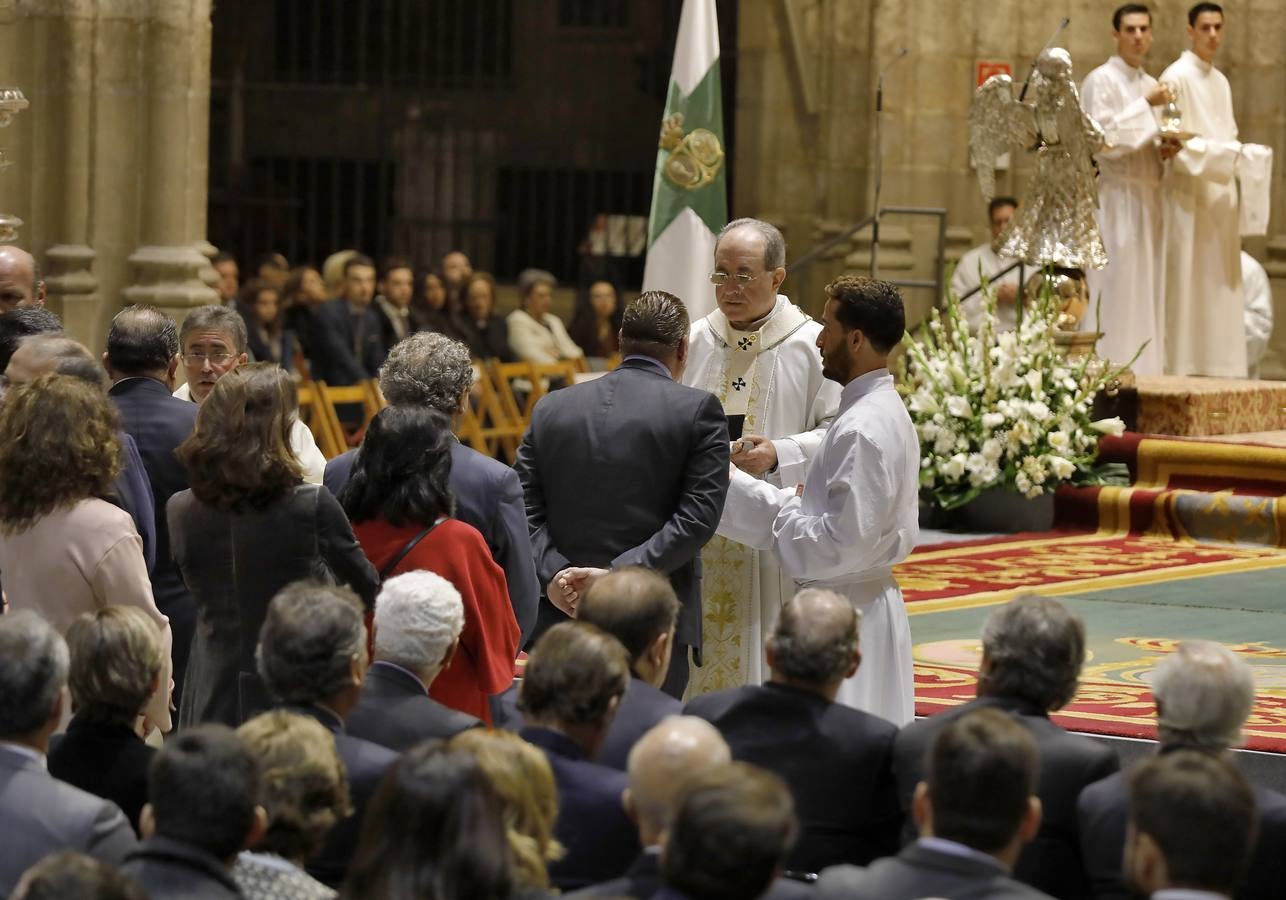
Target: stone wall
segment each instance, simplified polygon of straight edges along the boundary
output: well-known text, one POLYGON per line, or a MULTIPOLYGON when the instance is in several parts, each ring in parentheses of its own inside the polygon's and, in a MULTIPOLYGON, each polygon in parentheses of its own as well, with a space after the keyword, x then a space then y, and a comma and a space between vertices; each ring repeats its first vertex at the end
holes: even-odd
POLYGON ((14 166, 0 177, 0 208, 26 220, 17 244, 38 255, 47 280, 50 307, 64 317, 69 332, 99 350, 111 316, 123 303, 150 302, 181 318, 188 308, 215 300, 205 234, 209 96, 210 0, 0 0, 0 84, 20 86, 31 104, 0 137, 14 166))
MULTIPOLYGON (((736 175, 732 214, 765 216, 785 228, 792 260, 869 214, 873 208, 876 116, 874 110, 878 75, 905 46, 909 53, 886 72, 883 96, 883 206, 946 207, 948 260, 987 237, 985 208, 967 157, 967 117, 979 61, 1008 62, 1019 80, 1064 15, 1072 21, 1056 43, 1071 51, 1078 81, 1113 52, 1111 15, 1119 0, 1053 0, 1041 4, 1007 0, 744 0, 740 13, 736 175)), ((1246 248, 1266 264, 1273 281, 1278 326, 1262 372, 1268 377, 1286 378, 1286 0, 1231 0, 1225 3, 1227 34, 1216 63, 1230 78, 1241 138, 1276 148, 1270 238, 1247 239, 1246 248)), ((934 219, 887 218, 881 232, 880 271, 887 277, 931 279, 939 234, 934 219)), ((864 270, 870 261, 868 231, 787 279, 787 291, 817 311, 824 281, 843 269, 864 270)), ((1146 69, 1157 75, 1186 47, 1186 0, 1153 1, 1155 42, 1146 69)), ((1015 152, 1010 171, 998 173, 997 191, 1021 195, 1029 162, 1015 152)), ((935 300, 930 289, 907 289, 910 321, 922 319, 935 300)))

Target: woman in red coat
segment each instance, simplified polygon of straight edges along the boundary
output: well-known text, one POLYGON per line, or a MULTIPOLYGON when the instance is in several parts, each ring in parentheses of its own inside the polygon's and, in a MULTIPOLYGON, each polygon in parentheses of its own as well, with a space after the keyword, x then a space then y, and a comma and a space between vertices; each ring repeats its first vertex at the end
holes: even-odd
POLYGON ((508 596, 504 571, 494 560, 481 534, 474 527, 451 517, 455 504, 448 486, 452 435, 447 418, 430 409, 387 407, 372 420, 355 461, 352 475, 340 497, 361 547, 383 580, 406 571, 427 570, 446 578, 458 589, 464 604, 465 622, 455 657, 430 685, 429 695, 442 704, 490 722, 489 696, 502 692, 512 684, 520 634, 508 596))

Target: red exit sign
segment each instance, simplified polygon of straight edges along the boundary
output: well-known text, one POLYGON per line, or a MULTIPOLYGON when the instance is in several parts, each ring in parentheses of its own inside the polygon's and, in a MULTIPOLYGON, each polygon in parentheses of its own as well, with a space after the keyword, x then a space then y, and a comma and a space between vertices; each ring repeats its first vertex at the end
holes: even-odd
POLYGON ((1012 65, 1007 62, 993 61, 982 61, 977 63, 977 69, 976 86, 980 86, 985 83, 987 79, 994 75, 1001 74, 1013 75, 1012 65))

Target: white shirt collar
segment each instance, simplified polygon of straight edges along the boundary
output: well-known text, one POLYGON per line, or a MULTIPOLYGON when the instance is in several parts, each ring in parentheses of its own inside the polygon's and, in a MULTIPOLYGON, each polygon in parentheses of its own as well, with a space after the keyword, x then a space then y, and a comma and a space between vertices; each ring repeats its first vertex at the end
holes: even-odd
POLYGON ((1202 890, 1179 888, 1170 888, 1151 893, 1151 900, 1228 900, 1228 895, 1202 890))
POLYGON ((1145 74, 1142 67, 1135 67, 1126 62, 1119 54, 1115 54, 1110 57, 1108 62, 1124 74, 1135 79, 1141 79, 1145 74))
POLYGON ((6 741, 0 741, 0 745, 16 753, 37 763, 43 768, 47 768, 47 763, 46 756, 39 751, 28 746, 6 741))
POLYGON ((1208 63, 1190 49, 1182 51, 1181 58, 1186 58, 1192 64, 1197 66, 1203 73, 1207 73, 1214 68, 1213 63, 1208 63))
POLYGON ((892 387, 893 381, 892 376, 887 368, 882 367, 866 373, 854 379, 844 386, 841 392, 840 407, 845 410, 862 397, 879 390, 892 387))

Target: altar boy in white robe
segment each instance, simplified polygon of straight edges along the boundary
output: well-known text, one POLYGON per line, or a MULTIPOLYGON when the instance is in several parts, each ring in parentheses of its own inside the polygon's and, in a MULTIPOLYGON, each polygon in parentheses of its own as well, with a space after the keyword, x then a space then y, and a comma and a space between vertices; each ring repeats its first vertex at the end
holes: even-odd
POLYGON ((1143 348, 1132 368, 1139 375, 1162 375, 1165 298, 1161 184, 1164 160, 1174 155, 1181 145, 1171 140, 1162 145, 1154 109, 1170 100, 1170 90, 1141 68, 1153 41, 1151 14, 1142 4, 1124 4, 1113 13, 1113 36, 1118 52, 1087 75, 1080 90, 1084 109, 1104 128, 1105 146, 1095 157, 1099 167, 1097 219, 1110 264, 1104 269, 1086 271, 1091 298, 1100 318, 1093 322, 1088 315, 1081 327, 1104 332, 1096 348, 1099 355, 1121 365, 1128 362, 1143 348))
MULTIPOLYGON (((742 218, 725 225, 716 242, 711 278, 717 309, 692 325, 684 384, 712 392, 723 404, 731 439, 749 441, 754 447, 733 454, 732 461, 738 468, 773 485, 791 487, 803 481, 809 465, 839 404, 839 386, 824 377, 814 344, 822 327, 778 291, 785 278, 786 243, 777 227, 758 219, 742 218)), ((761 650, 784 601, 795 594, 793 583, 783 577, 774 557, 737 543, 721 533, 711 540, 702 552, 703 665, 693 671, 688 696, 746 684, 760 684, 768 677, 761 650)))
POLYGON ((861 647, 863 666, 839 688, 838 702, 878 715, 902 727, 913 719, 913 670, 909 622, 892 567, 907 557, 917 541, 919 442, 887 366, 888 355, 904 336, 905 316, 901 296, 891 283, 854 276, 841 276, 828 284, 823 326, 817 340, 825 377, 842 385, 839 411, 825 435, 802 486, 775 487, 734 468, 719 531, 755 548, 774 551, 784 571, 801 586, 825 587, 847 596, 862 614, 861 647))
POLYGON ((1228 80, 1212 63, 1223 38, 1224 13, 1215 3, 1197 3, 1189 12, 1188 35, 1192 46, 1162 73, 1161 81, 1173 88, 1185 131, 1196 134, 1174 158, 1165 180, 1166 262, 1165 362, 1167 374, 1247 377, 1247 359, 1243 329, 1238 190, 1235 178, 1241 149, 1228 80))

